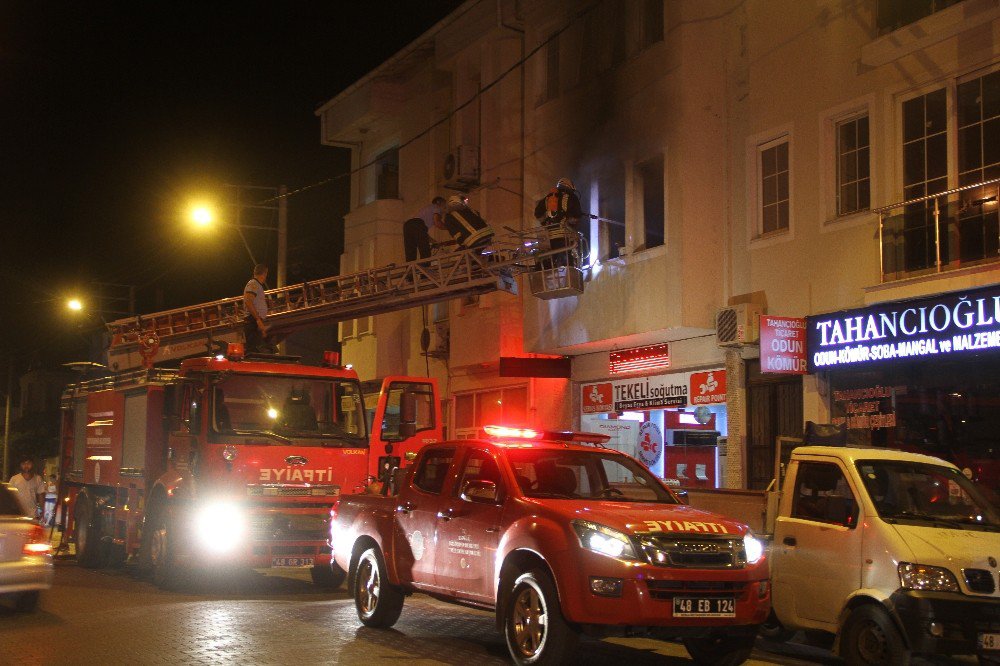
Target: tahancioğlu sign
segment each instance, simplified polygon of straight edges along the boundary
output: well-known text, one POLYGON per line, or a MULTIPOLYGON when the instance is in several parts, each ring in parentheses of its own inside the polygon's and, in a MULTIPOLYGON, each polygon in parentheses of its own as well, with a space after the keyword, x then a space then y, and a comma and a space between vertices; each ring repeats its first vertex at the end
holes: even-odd
POLYGON ((806 319, 797 318, 760 315, 760 360, 761 372, 767 374, 805 374, 807 369, 806 348, 806 319))
POLYGON ((981 289, 943 294, 923 299, 879 304, 872 307, 807 317, 808 368, 809 372, 897 359, 946 355, 1000 349, 1000 284, 981 289))
POLYGON ((677 373, 648 377, 642 377, 581 385, 581 406, 584 414, 622 411, 656 409, 671 407, 683 407, 702 404, 725 404, 726 386, 725 370, 718 369, 710 371, 687 373, 677 373))

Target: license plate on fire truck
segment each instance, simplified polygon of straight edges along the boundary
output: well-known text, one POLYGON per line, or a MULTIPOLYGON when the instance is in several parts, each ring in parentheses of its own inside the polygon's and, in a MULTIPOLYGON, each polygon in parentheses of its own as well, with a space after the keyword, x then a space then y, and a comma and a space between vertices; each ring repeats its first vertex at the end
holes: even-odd
POLYGON ((1000 633, 980 633, 978 636, 978 646, 980 651, 1000 651, 1000 633))
POLYGON ((735 600, 731 597, 722 598, 714 597, 710 598, 692 597, 673 597, 673 617, 702 618, 728 618, 735 617, 735 600))
POLYGON ((273 567, 297 567, 312 566, 314 563, 314 557, 273 557, 271 565, 273 567))

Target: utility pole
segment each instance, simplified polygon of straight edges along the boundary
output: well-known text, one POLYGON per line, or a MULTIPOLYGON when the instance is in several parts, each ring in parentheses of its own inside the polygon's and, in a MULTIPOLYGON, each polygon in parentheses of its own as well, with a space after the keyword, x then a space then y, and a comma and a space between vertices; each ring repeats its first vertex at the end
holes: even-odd
POLYGON ((3 464, 2 481, 9 479, 10 440, 11 412, 13 385, 13 362, 10 358, 8 366, 7 388, 5 409, 4 428, 3 464))

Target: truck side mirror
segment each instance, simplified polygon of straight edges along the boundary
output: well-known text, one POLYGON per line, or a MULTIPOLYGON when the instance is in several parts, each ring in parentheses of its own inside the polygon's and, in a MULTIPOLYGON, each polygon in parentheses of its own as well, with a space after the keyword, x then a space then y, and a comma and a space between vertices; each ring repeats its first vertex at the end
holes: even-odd
POLYGON ((487 503, 495 503, 497 500, 498 492, 495 482, 487 480, 469 480, 464 483, 462 488, 461 499, 468 502, 487 503))
POLYGON ((399 433, 400 439, 408 439, 414 436, 416 432, 417 409, 416 398, 415 394, 409 390, 404 390, 401 396, 399 433))

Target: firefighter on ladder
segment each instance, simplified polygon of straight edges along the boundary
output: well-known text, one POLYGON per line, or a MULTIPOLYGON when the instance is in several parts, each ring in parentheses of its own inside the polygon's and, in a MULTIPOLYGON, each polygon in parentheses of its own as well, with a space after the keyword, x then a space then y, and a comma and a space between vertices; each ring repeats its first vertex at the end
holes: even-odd
POLYGON ((476 248, 481 248, 490 243, 494 235, 494 231, 478 212, 468 206, 467 198, 461 195, 454 195, 448 199, 444 223, 448 232, 455 242, 459 249, 476 248))
MULTIPOLYGON (((575 237, 582 213, 579 197, 572 182, 569 178, 560 178, 552 189, 541 199, 537 203, 535 210, 536 219, 547 231, 552 249, 564 248, 570 245, 570 239, 575 237)), ((569 256, 557 255, 552 258, 555 265, 560 266, 573 263, 569 256)))

